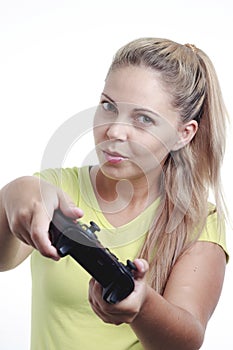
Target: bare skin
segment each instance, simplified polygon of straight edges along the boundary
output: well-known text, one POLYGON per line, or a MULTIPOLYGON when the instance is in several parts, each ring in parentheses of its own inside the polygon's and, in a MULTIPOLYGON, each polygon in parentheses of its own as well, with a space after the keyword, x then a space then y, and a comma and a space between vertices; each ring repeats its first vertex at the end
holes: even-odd
MULTIPOLYGON (((92 308, 103 321, 118 325, 125 322, 129 324, 137 335, 146 350, 155 349, 184 349, 197 349, 202 345, 206 325, 218 301, 221 291, 224 275, 226 261, 224 252, 219 246, 206 242, 198 242, 175 265, 169 279, 163 297, 155 292, 146 282, 147 262, 140 259, 135 260, 138 270, 136 277, 136 286, 134 292, 128 297, 117 305, 110 305, 103 301, 101 287, 97 282, 91 279, 89 293, 89 298, 92 308)), ((32 216, 23 214, 15 208, 11 211, 11 218, 15 217, 14 222, 8 223, 5 209, 1 204, 1 244, 4 248, 1 255, 1 271, 13 268, 19 264, 36 248, 44 255, 57 260, 58 256, 48 239, 47 231, 51 216, 44 210, 44 205, 39 196, 35 196, 35 189, 38 185, 38 179, 32 178, 22 178, 7 186, 13 190, 17 186, 20 194, 24 193, 25 202, 34 195, 34 208, 36 214, 34 220, 26 219, 32 216), (25 195, 24 186, 28 189, 31 187, 32 192, 27 192, 28 199, 25 195), (31 241, 31 246, 22 241, 31 241)), ((51 205, 55 210, 60 199, 60 207, 67 216, 80 217, 82 212, 70 202, 65 201, 61 203, 64 198, 58 189, 49 184, 44 184, 47 188, 48 194, 54 193, 54 200, 51 205)), ((1 200, 6 198, 5 188, 1 192, 1 200)))
POLYGON ((225 265, 225 255, 221 248, 215 244, 204 242, 197 242, 194 247, 181 258, 176 264, 169 279, 163 297, 155 292, 146 282, 145 274, 149 265, 145 261, 137 259, 135 262, 139 271, 137 277, 136 286, 134 292, 126 299, 116 305, 110 305, 104 302, 101 297, 101 287, 93 278, 90 282, 89 298, 92 308, 96 313, 104 322, 111 323, 118 325, 122 323, 129 323, 146 350, 169 349, 180 350, 199 349, 203 342, 206 327, 209 319, 214 310, 220 295, 224 277, 225 265))
POLYGON ((49 225, 55 209, 59 208, 68 216, 74 218, 80 218, 83 214, 82 210, 76 207, 64 192, 52 185, 35 177, 22 177, 5 186, 0 192, 0 247, 3 247, 0 262, 0 272, 14 268, 29 256, 33 249, 38 249, 42 255, 57 260, 60 258, 56 250, 51 244, 48 233, 49 225))
MULTIPOLYGON (((169 98, 151 72, 134 68, 127 67, 111 73, 106 82, 100 103, 103 107, 100 114, 97 110, 94 134, 102 171, 94 170, 98 174, 96 184, 96 192, 99 196, 99 204, 104 212, 106 202, 114 202, 116 183, 123 177, 129 180, 133 188, 133 195, 129 204, 126 208, 122 206, 121 215, 105 212, 107 219, 115 226, 124 223, 125 218, 132 218, 140 213, 147 199, 147 205, 157 198, 158 180, 160 175, 161 167, 151 167, 153 157, 159 160, 161 165, 169 150, 176 150, 188 143, 197 131, 198 127, 195 121, 181 126, 178 121, 178 115, 171 110, 169 98), (141 106, 149 106, 154 113, 148 113, 144 108, 137 114, 136 102, 141 106), (143 90, 146 94, 141 94, 141 81, 143 81, 143 90), (145 170, 142 175, 141 169, 145 170)), ((218 301, 223 283, 226 260, 223 250, 215 244, 204 242, 197 242, 176 264, 170 276, 163 297, 155 292, 146 282, 146 273, 148 269, 147 261, 137 259, 135 263, 138 268, 135 291, 126 299, 117 305, 109 305, 101 299, 101 286, 92 279, 90 283, 89 298, 92 308, 104 322, 116 324, 129 323, 146 350, 165 349, 198 349, 202 344, 207 323, 218 301)))
MULTIPOLYGON (((110 73, 106 81, 99 108, 95 117, 94 134, 100 166, 92 168, 91 175, 92 184, 101 209, 108 220, 116 227, 129 222, 157 198, 159 178, 161 174, 161 165, 170 151, 179 149, 191 141, 197 131, 198 127, 195 120, 183 125, 179 121, 179 114, 172 109, 169 96, 164 90, 155 74, 141 67, 127 67, 110 73), (125 182, 118 192, 117 187, 121 180, 127 180, 132 192, 130 199, 126 196, 125 182), (111 211, 107 210, 111 203, 111 211), (141 87, 143 81, 143 94, 141 87)), ((101 287, 95 280, 90 279, 89 300, 95 313, 105 322, 115 324, 128 323, 136 334, 145 350, 169 349, 178 350, 199 349, 202 344, 207 323, 215 308, 219 298, 223 282, 226 262, 225 253, 218 245, 207 242, 198 242, 177 261, 167 282, 164 294, 160 295, 149 286, 146 280, 148 264, 145 260, 139 259, 134 260, 138 270, 135 276, 135 290, 126 299, 115 305, 110 305, 103 301, 101 287)), ((58 261, 59 257, 48 236, 48 227, 54 211, 59 207, 64 214, 73 218, 80 218, 83 214, 61 190, 46 182, 33 177, 26 177, 16 180, 4 187, 0 193, 0 244, 1 248, 0 267, 1 271, 13 268, 19 264, 36 248, 43 255, 58 261)))

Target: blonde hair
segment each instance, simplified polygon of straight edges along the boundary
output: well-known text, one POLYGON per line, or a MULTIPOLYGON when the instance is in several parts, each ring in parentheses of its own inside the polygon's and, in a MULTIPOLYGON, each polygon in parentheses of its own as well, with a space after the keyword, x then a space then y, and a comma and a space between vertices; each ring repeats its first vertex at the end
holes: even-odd
POLYGON ((198 131, 190 143, 181 149, 170 153, 163 167, 163 175, 161 181, 160 205, 156 213, 156 217, 147 238, 141 251, 140 256, 150 261, 150 283, 158 292, 162 294, 172 268, 179 257, 199 236, 205 224, 208 213, 208 201, 209 189, 213 191, 215 197, 217 216, 223 215, 224 203, 221 188, 220 170, 225 148, 225 141, 226 111, 216 73, 212 63, 205 53, 193 45, 188 44, 184 45, 166 39, 154 38, 143 38, 132 41, 123 47, 116 53, 109 71, 129 65, 144 66, 160 72, 161 80, 172 97, 172 105, 179 113, 183 123, 193 120, 197 121, 199 125, 198 131))

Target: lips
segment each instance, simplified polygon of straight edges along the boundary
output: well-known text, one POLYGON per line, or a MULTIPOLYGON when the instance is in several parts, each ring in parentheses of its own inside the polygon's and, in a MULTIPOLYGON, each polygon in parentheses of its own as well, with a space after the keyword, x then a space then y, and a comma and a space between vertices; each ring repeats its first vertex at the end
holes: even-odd
POLYGON ((128 158, 116 152, 107 151, 103 150, 104 158, 105 156, 106 161, 112 164, 115 164, 120 163, 128 159, 128 158))

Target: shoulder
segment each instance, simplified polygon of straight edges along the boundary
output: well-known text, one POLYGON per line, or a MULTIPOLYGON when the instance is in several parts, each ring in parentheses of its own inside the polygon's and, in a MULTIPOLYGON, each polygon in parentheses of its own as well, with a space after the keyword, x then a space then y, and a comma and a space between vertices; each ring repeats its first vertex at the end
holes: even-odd
POLYGON ((208 214, 207 218, 206 223, 202 231, 198 240, 198 241, 207 242, 211 242, 216 244, 220 246, 224 251, 228 261, 229 257, 229 256, 227 248, 226 237, 226 231, 225 222, 224 218, 220 215, 218 213, 214 204, 210 203, 208 203, 208 214))
POLYGON ((80 195, 80 182, 81 178, 85 177, 88 172, 88 167, 86 166, 84 167, 79 167, 81 168, 76 167, 68 168, 56 168, 46 169, 40 172, 35 173, 34 176, 36 176, 54 185, 55 186, 60 188, 65 192, 76 202, 80 195))
POLYGON ((65 183, 68 179, 77 178, 78 176, 78 168, 76 167, 72 167, 74 168, 52 168, 46 169, 40 172, 37 172, 33 175, 39 177, 57 186, 61 187, 62 183, 65 183))

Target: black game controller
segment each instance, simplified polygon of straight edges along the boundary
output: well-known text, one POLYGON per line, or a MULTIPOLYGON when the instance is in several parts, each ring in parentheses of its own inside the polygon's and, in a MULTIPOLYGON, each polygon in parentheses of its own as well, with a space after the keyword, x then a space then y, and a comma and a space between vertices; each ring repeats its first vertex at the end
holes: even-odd
POLYGON ((127 260, 127 265, 125 265, 119 261, 117 257, 110 252, 109 249, 103 247, 95 233, 96 231, 100 231, 100 229, 94 222, 90 222, 90 226, 85 225, 65 216, 61 211, 57 210, 55 212, 49 228, 50 238, 52 243, 56 248, 60 256, 63 257, 69 254, 73 258, 103 286, 103 299, 109 303, 114 304, 126 298, 134 289, 134 285, 133 270, 136 270, 136 266, 129 260, 127 260))

